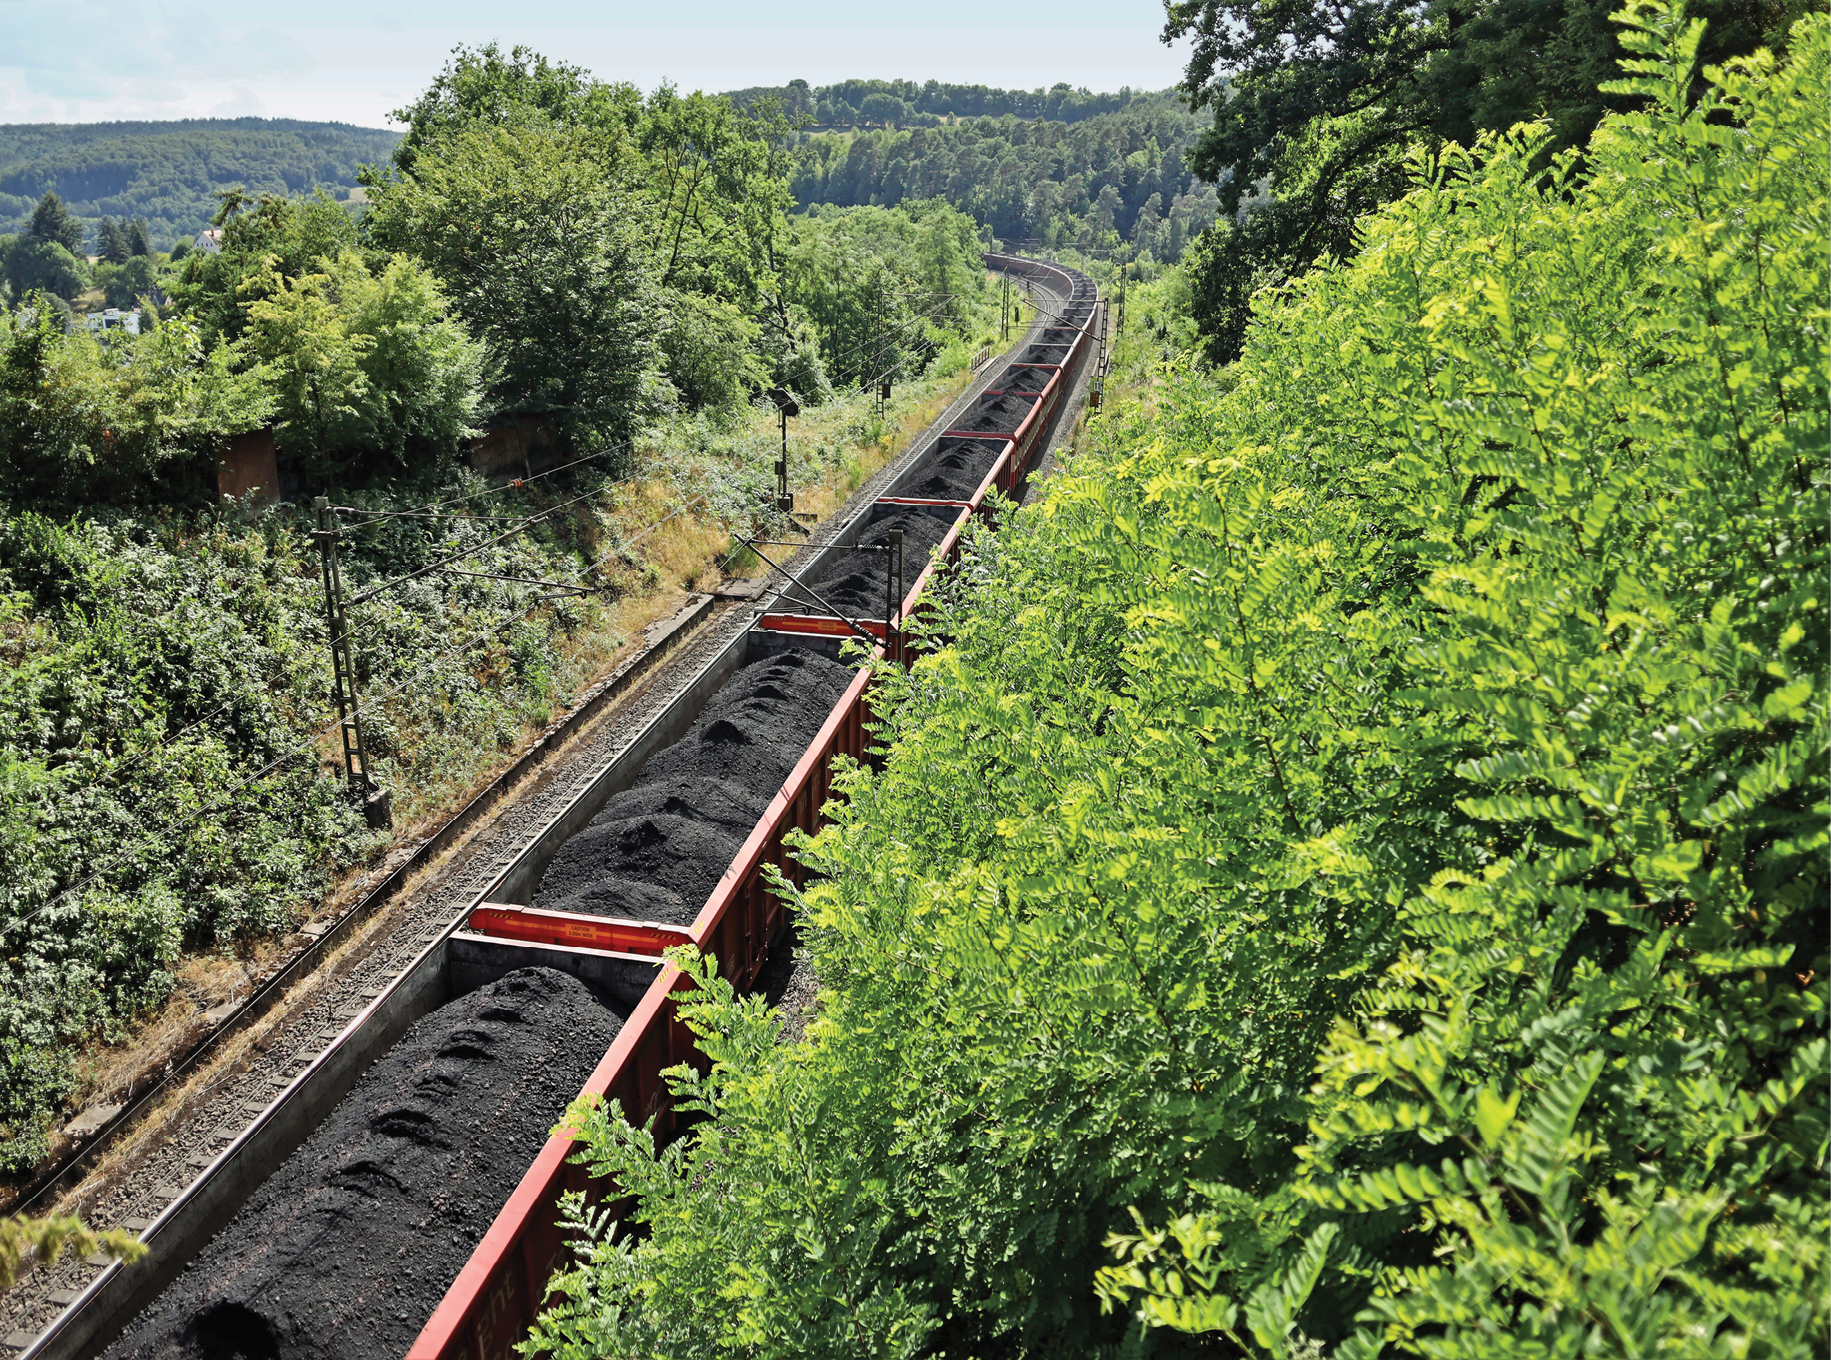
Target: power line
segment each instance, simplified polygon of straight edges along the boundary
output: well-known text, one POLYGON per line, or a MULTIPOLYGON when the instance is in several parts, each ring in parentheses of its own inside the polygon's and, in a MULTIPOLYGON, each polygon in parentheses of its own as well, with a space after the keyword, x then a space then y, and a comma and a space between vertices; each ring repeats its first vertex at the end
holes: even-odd
POLYGON ((490 493, 521 488, 587 462, 629 450, 629 444, 623 443, 592 453, 525 478, 516 478, 498 486, 487 486, 457 497, 445 498, 406 510, 374 512, 355 507, 337 506, 338 513, 369 515, 374 516, 354 528, 369 528, 396 518, 411 517, 437 518, 441 507, 464 504, 490 493))

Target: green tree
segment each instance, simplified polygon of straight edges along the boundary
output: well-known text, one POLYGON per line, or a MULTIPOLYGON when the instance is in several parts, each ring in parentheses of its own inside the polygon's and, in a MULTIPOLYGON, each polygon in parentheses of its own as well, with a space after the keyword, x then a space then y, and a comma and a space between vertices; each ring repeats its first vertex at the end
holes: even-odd
POLYGON ((941 198, 1008 242, 1071 243, 1086 238, 1089 218, 1104 201, 1102 224, 1131 239, 1140 213, 1155 196, 1159 213, 1185 241, 1213 222, 1217 206, 1214 186, 1200 183, 1189 170, 1185 156, 1202 132, 1203 119, 1188 110, 1174 93, 1127 97, 1122 107, 1072 122, 987 117, 901 131, 869 130, 853 135, 817 134, 800 139, 790 182, 801 205, 895 205, 941 198))
POLYGON ((820 210, 792 220, 780 266, 783 298, 805 314, 819 342, 823 367, 836 383, 869 384, 885 376, 901 378, 921 372, 945 330, 966 323, 986 288, 980 246, 972 219, 939 201, 909 203, 900 209, 865 207, 820 210))
POLYGON ((247 324, 247 305, 288 280, 295 280, 315 270, 322 259, 333 258, 358 244, 355 224, 343 207, 321 192, 297 198, 265 194, 252 199, 236 190, 222 194, 215 220, 222 231, 220 250, 189 252, 168 287, 175 301, 200 327, 207 343, 240 338, 247 324))
POLYGON ((408 128, 392 155, 395 167, 408 172, 424 148, 477 125, 506 126, 522 122, 530 112, 556 123, 593 127, 606 132, 632 129, 640 116, 641 95, 633 85, 599 82, 582 68, 551 60, 527 47, 517 46, 505 54, 495 42, 473 48, 457 45, 442 72, 418 99, 389 116, 408 128))
MULTIPOLYGON (((666 83, 645 100, 632 86, 600 82, 584 71, 518 47, 507 54, 491 45, 459 49, 422 98, 396 114, 409 126, 395 160, 401 172, 416 174, 421 156, 459 154, 459 134, 467 130, 541 125, 568 130, 570 153, 592 164, 580 173, 596 173, 639 204, 649 235, 643 252, 653 279, 659 355, 674 394, 693 406, 731 406, 773 378, 773 352, 782 345, 784 306, 774 286, 773 244, 791 198, 786 189, 785 123, 768 100, 742 114, 723 98, 679 93, 666 83)), ((418 249, 398 234, 388 239, 397 248, 418 249)))
POLYGON ((101 279, 107 306, 126 309, 136 306, 143 297, 153 294, 159 285, 159 274, 151 256, 137 254, 129 256, 124 264, 108 273, 101 279))
POLYGON ((67 1216, 36 1218, 9 1216, 0 1219, 0 1289, 10 1288, 28 1262, 52 1265, 68 1251, 72 1256, 85 1256, 100 1250, 115 1260, 133 1262, 143 1257, 147 1250, 132 1234, 122 1229, 94 1232, 78 1218, 67 1216))
POLYGON ((86 263, 78 259, 60 243, 28 233, 12 238, 5 252, 4 265, 6 282, 15 299, 23 299, 29 292, 40 291, 68 301, 76 298, 87 287, 88 275, 86 263))
POLYGON ((482 396, 483 349, 450 316, 442 290, 426 271, 404 256, 393 256, 374 274, 355 251, 346 251, 296 280, 277 279, 249 309, 248 329, 241 345, 274 401, 277 448, 320 484, 382 473, 425 473, 448 465, 472 429, 482 396))
POLYGON ((127 236, 115 219, 104 216, 99 222, 96 233, 97 254, 100 260, 117 265, 124 263, 130 253, 127 236))
POLYGON ((125 230, 126 245, 128 253, 133 256, 152 256, 153 251, 146 221, 142 218, 136 218, 125 230))
MULTIPOLYGON (((1303 0, 1168 0, 1165 41, 1193 37, 1183 88, 1196 108, 1212 107, 1215 121, 1191 154, 1191 168, 1219 185, 1222 220, 1192 266, 1198 278, 1196 304, 1212 358, 1223 363, 1238 355, 1254 290, 1295 276, 1316 259, 1353 253, 1355 222, 1405 191, 1404 150, 1417 139, 1471 145, 1479 131, 1502 131, 1521 121, 1549 120, 1548 152, 1582 145, 1604 112, 1623 103, 1597 87, 1612 74, 1622 52, 1607 17, 1614 0, 1435 0, 1423 5, 1375 0, 1320 7, 1303 0), (1269 186, 1269 202, 1250 202, 1269 186)), ((1710 22, 1703 60, 1710 63, 1766 45, 1780 49, 1791 20, 1807 7, 1796 0, 1706 0, 1694 8, 1710 22)))
POLYGON ((87 233, 81 222, 67 207, 54 190, 47 190, 36 206, 27 229, 29 234, 42 240, 58 244, 75 257, 83 256, 87 233))
POLYGON ((493 412, 550 414, 564 434, 576 442, 627 437, 655 398, 655 331, 661 315, 652 272, 653 220, 644 203, 614 172, 623 152, 614 135, 526 117, 512 126, 470 125, 417 152, 411 169, 373 185, 368 228, 382 247, 412 253, 441 280, 455 310, 486 345, 492 372, 488 401, 493 412))

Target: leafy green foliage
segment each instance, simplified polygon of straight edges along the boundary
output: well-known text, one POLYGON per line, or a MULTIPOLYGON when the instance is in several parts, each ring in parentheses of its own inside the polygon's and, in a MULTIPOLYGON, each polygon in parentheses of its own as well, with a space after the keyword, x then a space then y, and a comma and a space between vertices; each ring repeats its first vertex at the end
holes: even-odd
POLYGON ((222 196, 215 219, 221 232, 218 251, 190 251, 169 288, 178 306, 199 325, 207 343, 236 340, 245 332, 250 289, 257 296, 272 287, 272 278, 297 279, 312 271, 320 260, 335 257, 358 243, 355 224, 340 206, 321 193, 293 199, 269 194, 253 197, 232 191, 222 196))
POLYGON ((1410 192, 1365 222, 1363 252, 1264 299, 1241 361, 1218 382, 1173 370, 1151 408, 1123 412, 1042 505, 977 538, 966 569, 937 599, 937 651, 879 679, 882 771, 849 770, 837 822, 800 851, 815 877, 799 895, 801 928, 824 991, 807 1043, 777 1043, 769 1016, 701 974, 688 1016, 713 1065, 674 1080, 706 1117, 665 1150, 610 1111, 576 1111, 593 1162, 634 1194, 635 1236, 590 1241, 532 1347, 577 1355, 1376 1353, 1810 1355, 1826 1346, 1826 822, 1827 352, 1824 297, 1831 22, 1802 19, 1786 64, 1764 55, 1716 74, 1691 106, 1699 27, 1652 3, 1629 14, 1633 113, 1604 120, 1581 168, 1536 127, 1413 161, 1410 192))
POLYGON ((87 233, 80 222, 54 190, 47 190, 36 206, 26 227, 27 234, 60 245, 73 255, 82 256, 87 233))
POLYGON ((99 1250, 118 1260, 133 1262, 143 1257, 148 1250, 123 1228, 94 1233, 78 1218, 67 1216, 27 1219, 14 1216, 0 1219, 0 1289, 10 1288, 27 1259, 51 1265, 67 1251, 75 1256, 86 1256, 99 1250))
POLYGON ((0 474, 7 500, 15 506, 66 507, 83 502, 135 500, 155 490, 186 496, 192 489, 187 479, 214 474, 208 461, 230 434, 258 426, 273 408, 258 375, 234 372, 231 353, 219 346, 206 355, 198 328, 180 317, 139 336, 114 334, 104 343, 81 329, 66 335, 62 316, 44 304, 27 312, 0 313, 0 474))
POLYGON ((470 434, 482 397, 484 350, 448 314, 438 282, 405 256, 394 256, 373 273, 357 253, 348 249, 335 258, 320 258, 318 269, 291 281, 272 273, 264 280, 266 296, 254 295, 247 304, 249 327, 240 349, 255 358, 264 385, 274 398, 277 448, 290 455, 313 484, 348 481, 355 472, 425 473, 440 470, 454 458, 461 438, 470 434))
POLYGON ((783 264, 782 294, 806 317, 817 339, 823 369, 837 383, 869 386, 882 377, 901 379, 921 374, 947 334, 967 329, 989 292, 975 227, 969 217, 937 201, 890 209, 869 207, 811 212, 793 220, 783 264))
POLYGON ((645 248, 653 222, 602 161, 615 158, 616 146, 592 130, 527 120, 512 126, 469 126, 440 143, 437 156, 421 150, 408 173, 375 185, 370 221, 375 240, 387 247, 411 252, 443 281, 455 308, 487 347, 494 374, 489 396, 493 411, 552 412, 576 439, 627 437, 652 397, 656 305, 653 257, 645 248))
POLYGON ((95 243, 99 262, 119 265, 128 258, 129 250, 126 236, 119 223, 108 217, 103 217, 97 225, 95 243))
POLYGON ((131 254, 118 268, 99 263, 95 270, 95 280, 103 289, 106 306, 127 310, 139 306, 162 291, 161 267, 147 254, 131 254))
POLYGON ((87 272, 84 263, 58 242, 27 233, 6 240, 0 266, 4 271, 4 281, 13 298, 22 300, 32 292, 44 292, 69 301, 76 298, 87 285, 87 272))
POLYGON ((810 402, 829 395, 828 366, 836 364, 848 380, 863 377, 861 327, 872 327, 877 372, 918 373, 938 349, 937 330, 958 330, 984 283, 970 226, 936 206, 871 218, 871 227, 788 222, 791 133, 776 104, 764 98, 739 111, 729 100, 662 86, 648 96, 529 50, 461 47, 424 96, 398 114, 409 126, 392 175, 372 174, 370 227, 378 243, 415 254, 451 285, 454 303, 482 336, 502 374, 494 396, 501 409, 568 413, 597 421, 596 433, 624 432, 668 403, 729 413, 767 385, 787 384, 810 402), (910 282, 962 296, 926 331, 915 331, 916 308, 886 295, 910 282), (877 332, 879 316, 899 333, 887 343, 877 332))
MULTIPOLYGON (((1183 88, 1197 107, 1213 107, 1213 122, 1189 157, 1194 172, 1219 184, 1222 220, 1196 257, 1197 309, 1212 360, 1228 363, 1240 353, 1254 290, 1284 282, 1317 259, 1353 253, 1358 219, 1408 190, 1403 153, 1412 142, 1473 144, 1477 134, 1540 118, 1549 124, 1548 152, 1583 146, 1605 110, 1625 107, 1624 97, 1601 88, 1622 52, 1607 18, 1613 0, 1438 0, 1422 5, 1373 0, 1323 7, 1296 0, 1246 4, 1230 0, 1170 0, 1165 38, 1194 38, 1183 88)), ((1704 0, 1691 8, 1710 22, 1701 59, 1710 62, 1784 43, 1788 26, 1810 6, 1790 0, 1704 0)))
MULTIPOLYGON (((161 527, 106 511, 63 525, 31 512, 0 516, 0 866, 0 1173, 15 1174, 36 1163, 86 1045, 114 1041, 171 995, 184 953, 241 950, 290 928, 321 899, 332 875, 381 847, 345 794, 340 769, 320 760, 329 676, 317 551, 305 523, 281 510, 161 527)), ((582 576, 587 565, 612 556, 595 578, 610 596, 635 584, 599 516, 613 493, 599 476, 541 496, 494 495, 475 478, 452 482, 468 513, 421 519, 356 517, 342 562, 351 594, 468 547, 470 566, 522 581, 429 578, 383 594, 354 612, 358 675, 376 771, 407 825, 474 784, 478 770, 591 677, 570 658, 574 634, 620 643, 598 599, 543 605, 538 581, 582 576), (506 516, 582 496, 589 500, 525 535, 492 545, 506 516)), ((389 504, 375 491, 346 492, 359 511, 389 504)))

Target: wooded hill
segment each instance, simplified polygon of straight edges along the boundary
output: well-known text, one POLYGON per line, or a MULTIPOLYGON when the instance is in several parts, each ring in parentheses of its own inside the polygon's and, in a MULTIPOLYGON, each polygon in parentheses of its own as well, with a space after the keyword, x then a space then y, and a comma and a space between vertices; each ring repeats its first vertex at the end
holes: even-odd
POLYGON ((1110 247, 1126 242, 1165 261, 1179 258, 1186 243, 1212 223, 1218 210, 1215 185, 1199 183, 1187 164, 1189 154, 1211 119, 1190 112, 1177 95, 1168 92, 1127 97, 1122 107, 1076 120, 987 115, 941 125, 813 135, 805 140, 793 185, 800 204, 896 204, 908 199, 941 198, 969 214, 1007 243, 1051 247, 1088 240, 1110 247))
MULTIPOLYGON (((1169 260, 1214 218, 1214 190, 1196 183, 1184 161, 1209 118, 1191 114, 1171 92, 1096 93, 1063 85, 1029 91, 929 82, 854 79, 827 86, 751 87, 721 96, 742 110, 774 96, 788 118, 813 120, 800 145, 808 158, 793 182, 799 203, 890 204, 941 196, 1004 238, 1056 244, 1111 230, 1169 260)), ((321 187, 345 201, 362 165, 388 162, 401 133, 345 124, 242 118, 64 125, 0 125, 0 235, 22 231, 43 193, 53 189, 79 219, 144 219, 154 247, 162 250, 208 226, 223 189, 238 185, 250 194, 297 194, 321 187)))
POLYGON ((752 87, 727 93, 726 97, 740 107, 746 107, 773 96, 790 119, 811 118, 818 128, 842 128, 873 126, 934 126, 953 119, 1010 116, 1072 123, 1123 109, 1137 99, 1151 97, 1126 87, 1115 93, 1095 93, 1060 82, 1049 88, 1030 91, 928 81, 854 79, 814 88, 804 80, 794 80, 781 87, 752 87))
POLYGON ((385 162, 399 138, 399 132, 334 123, 240 118, 66 125, 0 125, 0 235, 23 230, 40 196, 54 189, 79 218, 144 218, 155 246, 164 249, 209 225, 221 189, 238 185, 251 193, 293 194, 324 186, 337 198, 347 198, 361 164, 385 162))

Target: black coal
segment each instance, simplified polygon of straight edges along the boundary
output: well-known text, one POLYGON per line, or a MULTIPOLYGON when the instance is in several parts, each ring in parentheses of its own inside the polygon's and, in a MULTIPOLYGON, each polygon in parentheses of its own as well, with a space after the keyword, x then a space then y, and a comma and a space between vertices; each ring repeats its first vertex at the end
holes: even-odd
POLYGON ((975 408, 956 422, 952 428, 962 431, 1014 433, 1035 407, 1033 400, 1017 396, 983 397, 975 408))
POLYGON ((587 826, 562 846, 545 872, 533 900, 534 907, 685 925, 695 919, 751 830, 811 742, 856 671, 809 649, 792 649, 753 663, 736 674, 713 698, 685 736, 647 761, 634 787, 613 798, 587 826))
POLYGON ((1053 367, 1049 368, 1030 366, 1012 366, 991 383, 992 390, 1023 393, 1041 393, 1056 371, 1053 367))
MULTIPOLYGON (((813 578, 804 578, 828 608, 810 598, 795 597, 793 607, 796 612, 828 616, 836 609, 849 618, 883 619, 886 606, 886 553, 856 550, 841 555, 813 578)), ((872 522, 860 536, 861 545, 885 545, 892 530, 904 531, 904 589, 911 587, 928 562, 932 550, 946 537, 953 521, 910 506, 872 522)))
POLYGON ((398 1360, 416 1337, 570 1102, 609 1047, 623 1023, 584 983, 554 970, 523 968, 424 1017, 364 1075, 333 1112, 254 1194, 224 1230, 104 1354, 113 1360, 398 1360))

